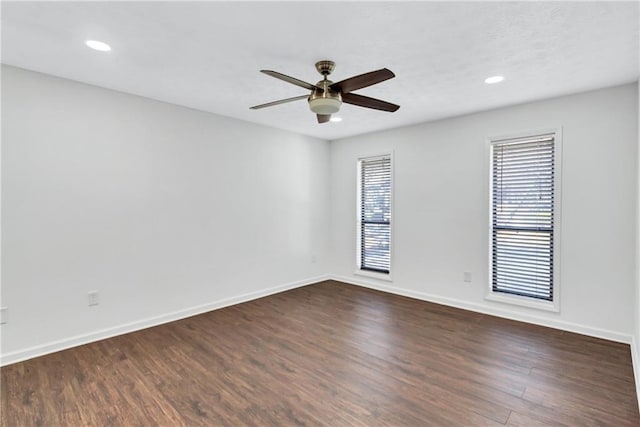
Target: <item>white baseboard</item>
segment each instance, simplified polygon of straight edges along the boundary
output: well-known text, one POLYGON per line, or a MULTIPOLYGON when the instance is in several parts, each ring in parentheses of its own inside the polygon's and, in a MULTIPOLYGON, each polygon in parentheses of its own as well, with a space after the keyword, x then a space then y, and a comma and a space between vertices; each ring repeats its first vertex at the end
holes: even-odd
POLYGON ((254 292, 244 294, 173 312, 92 332, 67 338, 28 348, 0 355, 0 367, 70 348, 155 326, 182 319, 207 312, 256 299, 330 279, 329 275, 322 275, 254 292))
POLYGON ((640 351, 638 347, 640 343, 637 336, 633 336, 631 343, 631 352, 634 375, 636 387, 636 391, 638 402, 638 406, 640 409, 640 351))
MULTIPOLYGON (((631 344, 633 336, 630 335, 574 323, 550 319, 496 308, 480 304, 430 294, 396 287, 364 279, 344 276, 331 275, 330 279, 342 282, 426 301, 494 316, 538 325, 608 340, 627 344, 631 344)), ((639 376, 640 376, 640 371, 637 371, 639 376)))
POLYGON ((640 404, 640 356, 634 336, 573 323, 543 318, 490 307, 483 305, 396 287, 361 278, 357 278, 335 275, 322 275, 262 290, 220 300, 197 306, 100 330, 85 334, 79 335, 0 355, 0 367, 69 348, 136 331, 189 317, 225 307, 249 301, 326 280, 333 280, 444 305, 495 316, 539 325, 623 343, 631 345, 633 365, 640 404))

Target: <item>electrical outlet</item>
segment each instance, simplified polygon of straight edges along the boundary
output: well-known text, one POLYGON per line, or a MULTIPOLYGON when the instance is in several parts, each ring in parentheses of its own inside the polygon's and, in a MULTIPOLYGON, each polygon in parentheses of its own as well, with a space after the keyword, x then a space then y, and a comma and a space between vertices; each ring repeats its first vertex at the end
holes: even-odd
POLYGON ((0 324, 4 324, 8 323, 8 308, 6 307, 1 307, 0 310, 0 324))
POLYGON ((471 283, 472 281, 472 276, 471 272, 464 272, 464 282, 467 283, 471 283))
POLYGON ((98 291, 92 291, 88 292, 88 305, 91 306, 95 306, 99 305, 99 295, 98 291))

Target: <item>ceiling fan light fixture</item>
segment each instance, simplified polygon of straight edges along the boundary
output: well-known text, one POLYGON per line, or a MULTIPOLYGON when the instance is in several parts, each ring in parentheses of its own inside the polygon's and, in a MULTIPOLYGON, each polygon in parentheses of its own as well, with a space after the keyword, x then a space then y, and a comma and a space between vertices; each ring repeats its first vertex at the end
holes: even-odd
POLYGON ((342 103, 341 100, 334 98, 317 98, 309 100, 309 106, 311 111, 317 114, 325 115, 329 115, 338 112, 342 103))

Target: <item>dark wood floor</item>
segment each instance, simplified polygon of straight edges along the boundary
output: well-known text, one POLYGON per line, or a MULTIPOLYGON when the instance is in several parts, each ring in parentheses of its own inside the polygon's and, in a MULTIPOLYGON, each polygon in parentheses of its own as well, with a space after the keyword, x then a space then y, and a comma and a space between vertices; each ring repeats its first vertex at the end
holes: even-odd
POLYGON ((334 282, 324 282, 172 323, 72 349, 1 368, 2 389, 0 419, 1 426, 148 425, 242 425, 265 426, 311 425, 350 426, 503 425, 640 426, 629 346, 455 309, 334 282))

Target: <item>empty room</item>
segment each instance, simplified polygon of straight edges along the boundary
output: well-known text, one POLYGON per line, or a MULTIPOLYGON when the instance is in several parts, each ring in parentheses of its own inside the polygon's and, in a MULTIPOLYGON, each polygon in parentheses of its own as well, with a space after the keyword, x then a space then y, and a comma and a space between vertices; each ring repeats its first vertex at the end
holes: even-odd
POLYGON ((640 426, 640 275, 639 2, 544 2, 140 1, 1 1, 1 191, 0 426, 545 426, 640 426))

